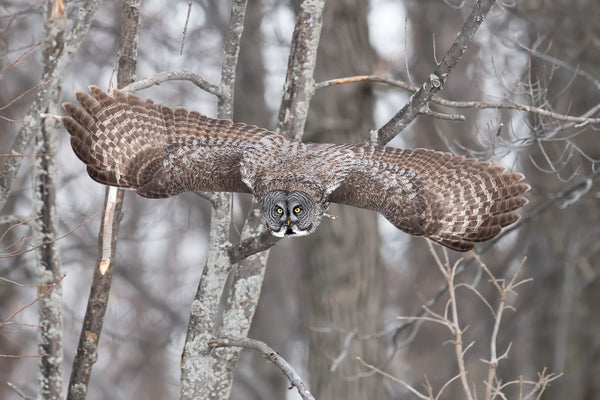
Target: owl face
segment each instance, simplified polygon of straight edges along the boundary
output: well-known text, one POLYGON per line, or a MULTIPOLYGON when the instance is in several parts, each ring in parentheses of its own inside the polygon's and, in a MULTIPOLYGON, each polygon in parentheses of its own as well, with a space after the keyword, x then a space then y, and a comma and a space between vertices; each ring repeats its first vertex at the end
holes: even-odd
POLYGON ((295 191, 287 192, 279 190, 269 192, 265 197, 263 204, 263 218, 267 226, 276 237, 299 236, 303 236, 314 232, 320 223, 321 215, 317 215, 314 202, 309 195, 301 191, 295 191))

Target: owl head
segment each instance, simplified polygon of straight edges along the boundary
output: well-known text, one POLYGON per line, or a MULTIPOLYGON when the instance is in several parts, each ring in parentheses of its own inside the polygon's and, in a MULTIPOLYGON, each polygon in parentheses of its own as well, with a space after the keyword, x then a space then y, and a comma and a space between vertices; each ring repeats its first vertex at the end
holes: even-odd
POLYGON ((263 218, 267 226, 276 237, 299 236, 304 236, 314 232, 320 223, 322 215, 321 207, 316 207, 314 201, 307 193, 300 191, 292 191, 288 192, 281 190, 276 190, 267 193, 264 199, 262 207, 263 218))

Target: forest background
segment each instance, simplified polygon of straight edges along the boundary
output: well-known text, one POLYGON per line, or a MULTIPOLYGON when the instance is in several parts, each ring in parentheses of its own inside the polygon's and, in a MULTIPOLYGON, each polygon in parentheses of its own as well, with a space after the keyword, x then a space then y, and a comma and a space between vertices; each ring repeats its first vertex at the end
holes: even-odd
POLYGON ((594 0, 446 1, 339 0, 321 1, 238 0, 172 1, 21 1, 5 0, 0 11, 0 398, 168 399, 173 398, 257 399, 306 398, 308 392, 317 399, 486 398, 600 399, 600 277, 600 193, 598 189, 600 106, 600 9, 594 0), (522 172, 532 187, 520 221, 494 241, 466 254, 449 252, 398 231, 374 212, 334 206, 315 235, 273 243, 261 233, 250 197, 185 194, 161 201, 140 198, 132 192, 112 193, 90 179, 70 148, 67 133, 56 120, 41 115, 61 115, 60 104, 93 83, 107 90, 111 83, 161 103, 260 126, 303 141, 347 143, 374 142, 399 147, 426 147, 485 160, 522 172), (280 370, 247 346, 272 357, 271 350, 243 340, 234 347, 222 340, 247 338, 259 339, 291 364, 280 370), (115 206, 112 220, 103 213, 104 205, 115 206))

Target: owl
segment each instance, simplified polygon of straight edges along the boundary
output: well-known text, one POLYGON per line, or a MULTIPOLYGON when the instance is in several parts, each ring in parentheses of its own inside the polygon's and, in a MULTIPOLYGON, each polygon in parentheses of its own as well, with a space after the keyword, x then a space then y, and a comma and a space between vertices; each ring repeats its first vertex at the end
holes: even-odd
POLYGON ((381 214, 397 228, 412 235, 424 236, 451 249, 465 251, 472 249, 476 243, 488 240, 519 218, 515 211, 528 202, 521 195, 530 188, 519 173, 506 173, 504 168, 447 153, 423 149, 402 149, 364 144, 322 144, 291 141, 278 134, 259 127, 209 117, 181 108, 174 109, 115 90, 112 96, 91 85, 90 93, 75 92, 78 104, 67 102, 62 105, 69 115, 61 119, 70 136, 74 153, 86 164, 89 176, 100 183, 135 190, 141 197, 166 198, 186 191, 251 193, 257 199, 266 228, 279 238, 308 235, 317 229, 330 203, 337 203, 373 210, 381 214))

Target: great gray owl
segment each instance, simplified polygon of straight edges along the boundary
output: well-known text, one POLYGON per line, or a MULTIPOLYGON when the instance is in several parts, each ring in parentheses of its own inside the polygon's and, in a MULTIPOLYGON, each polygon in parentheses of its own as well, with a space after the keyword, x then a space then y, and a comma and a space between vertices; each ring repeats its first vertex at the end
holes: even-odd
POLYGON ((174 109, 115 90, 112 97, 93 85, 90 93, 75 92, 81 106, 66 102, 63 106, 70 116, 62 118, 64 125, 71 135, 71 144, 77 156, 86 164, 89 175, 100 183, 136 190, 139 195, 151 198, 164 198, 188 191, 218 191, 251 193, 257 198, 265 225, 276 236, 302 236, 314 232, 319 225, 324 212, 331 202, 349 205, 377 211, 398 228, 412 235, 422 235, 454 250, 467 251, 476 243, 490 239, 499 233, 502 228, 516 221, 518 216, 514 211, 528 202, 520 195, 529 189, 529 185, 520 182, 524 177, 518 173, 504 173, 504 168, 442 152, 420 149, 411 150, 367 145, 301 143, 287 140, 282 136, 259 127, 212 118, 180 108, 174 109))

